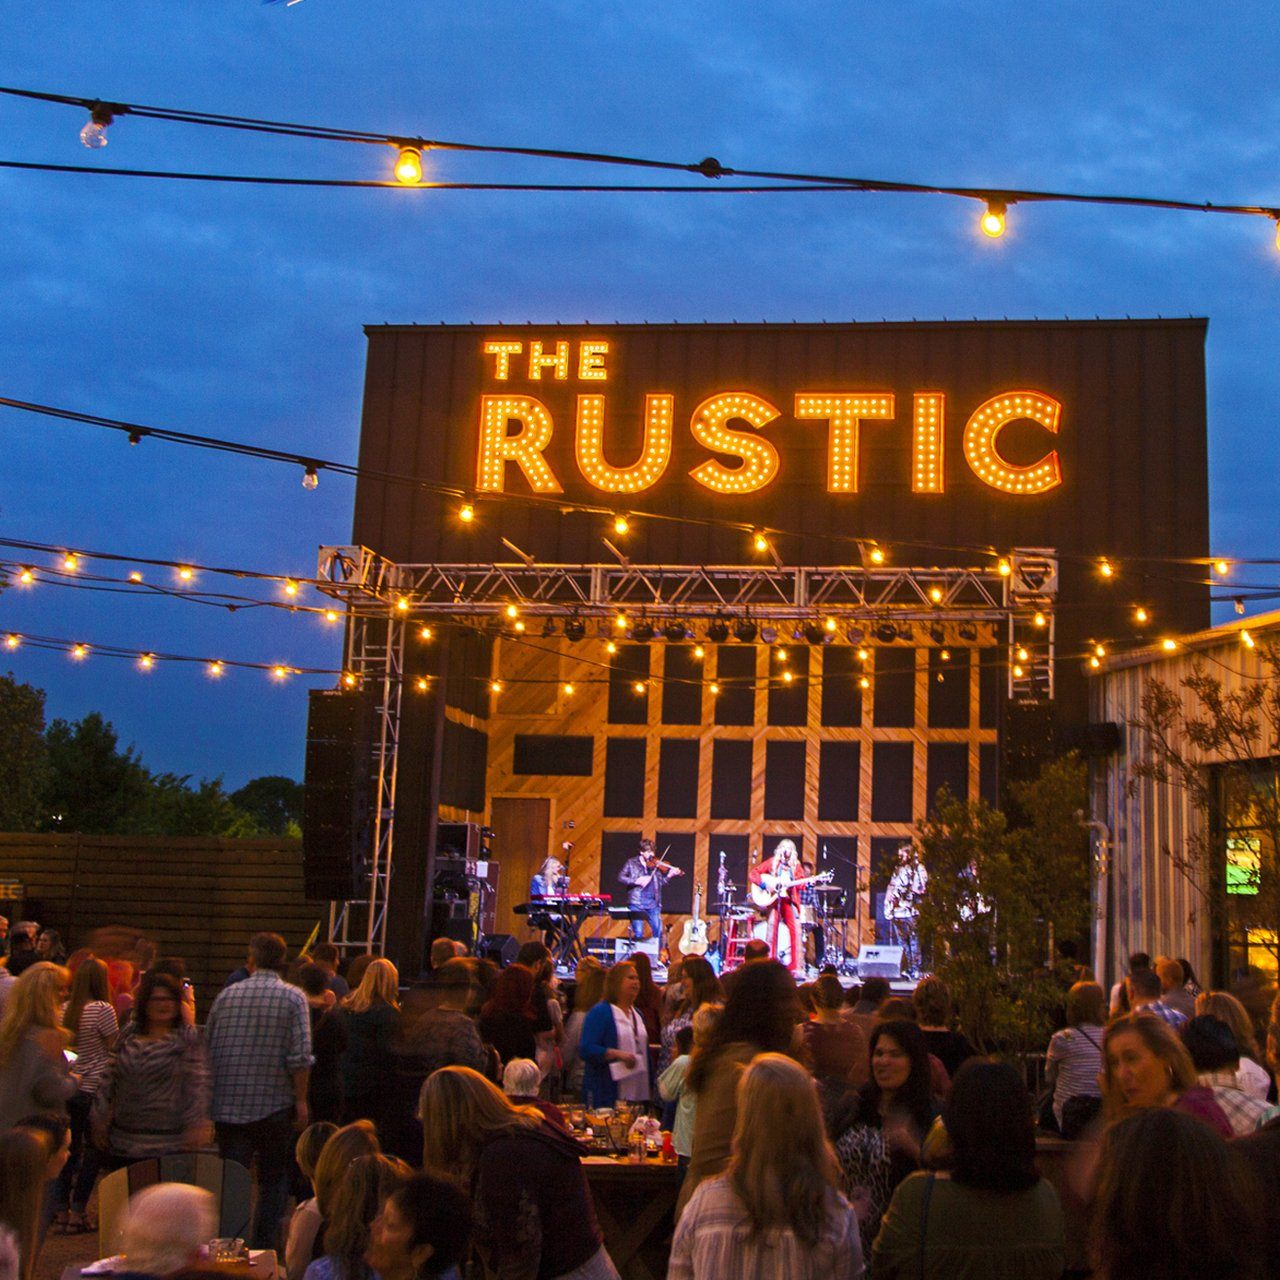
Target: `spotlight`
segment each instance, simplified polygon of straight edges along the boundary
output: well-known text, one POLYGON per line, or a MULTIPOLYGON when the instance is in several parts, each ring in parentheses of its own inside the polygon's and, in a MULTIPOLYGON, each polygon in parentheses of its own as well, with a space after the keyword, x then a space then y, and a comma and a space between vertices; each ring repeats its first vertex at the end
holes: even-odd
POLYGON ((929 630, 930 640, 937 645, 942 645, 945 640, 945 633, 944 628, 940 625, 935 623, 930 625, 929 630))
POLYGON ((574 616, 565 622, 564 629, 565 638, 573 643, 582 640, 586 633, 586 624, 580 617, 574 616))
POLYGON ((778 635, 776 627, 765 625, 760 630, 760 639, 765 644, 772 645, 777 639, 778 635))
POLYGON ((673 643, 680 642, 686 639, 688 635, 687 629, 684 623, 677 621, 671 621, 666 624, 663 629, 663 634, 668 641, 673 643))
POLYGON ((830 642, 831 637, 823 623, 815 620, 805 624, 803 632, 806 642, 811 645, 822 645, 830 642))
POLYGON ((972 623, 964 623, 959 625, 957 630, 960 640, 972 643, 976 641, 978 637, 978 629, 976 625, 972 623))
POLYGON ((848 640, 851 644, 860 645, 866 636, 866 632, 864 628, 860 626, 849 627, 846 634, 848 640))
POLYGON ((551 618, 547 618, 544 622, 541 634, 543 638, 548 638, 553 637, 557 634, 555 621, 551 618))
POLYGON ((717 644, 725 643, 729 637, 729 627, 724 619, 717 617, 707 626, 707 639, 717 644))
POLYGON ((653 640, 655 633, 655 629, 651 622, 642 619, 635 624, 630 633, 633 640, 640 643, 647 643, 653 640))
POLYGON ((757 625, 747 616, 736 621, 733 628, 733 633, 736 639, 743 643, 750 643, 756 640, 758 632, 757 625))
POLYGON ((873 634, 876 640, 882 643, 891 643, 898 638, 898 630, 895 624, 888 622, 882 622, 875 625, 873 634))

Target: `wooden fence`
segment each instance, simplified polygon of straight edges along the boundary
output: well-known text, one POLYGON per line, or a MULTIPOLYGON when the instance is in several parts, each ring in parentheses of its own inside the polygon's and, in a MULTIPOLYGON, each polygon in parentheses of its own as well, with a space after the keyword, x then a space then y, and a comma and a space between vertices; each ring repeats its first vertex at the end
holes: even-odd
MULTIPOLYGON (((113 925, 138 931, 159 943, 162 955, 182 956, 197 990, 201 1019, 228 974, 243 962, 248 938, 260 929, 282 933, 292 954, 305 942, 315 924, 327 922, 327 904, 304 900, 301 841, 281 839, 154 838, 68 835, 0 834, 0 879, 23 882, 22 915, 59 930, 70 952, 84 944, 94 930, 113 925)), ((15 918, 17 904, 2 904, 0 913, 15 918)))

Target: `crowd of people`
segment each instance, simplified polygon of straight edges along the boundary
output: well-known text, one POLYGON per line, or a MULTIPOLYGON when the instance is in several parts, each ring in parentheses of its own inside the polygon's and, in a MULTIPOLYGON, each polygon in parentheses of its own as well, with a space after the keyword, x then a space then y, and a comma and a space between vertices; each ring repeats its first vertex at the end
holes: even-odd
MULTIPOLYGON (((385 957, 342 957, 326 943, 291 961, 278 935, 254 935, 244 964, 202 1008, 179 960, 145 947, 129 966, 81 950, 60 963, 56 933, 15 923, 0 981, 0 1270, 31 1280, 45 1235, 88 1231, 99 1176, 152 1157, 213 1150, 253 1171, 252 1247, 278 1249, 287 1280, 405 1280, 467 1276, 520 1280, 613 1280, 616 1275, 586 1176, 583 1119, 616 1108, 659 1116, 681 1180, 667 1274, 677 1280, 966 1277, 1057 1278, 1083 1258, 1098 1277, 1242 1280, 1280 1274, 1280 1117, 1273 1074, 1280 1065, 1280 1007, 1249 991, 1201 991, 1184 961, 1136 955, 1110 996, 1084 972, 1064 992, 1062 1025, 1048 1044, 1043 1092, 1036 1098, 1025 1070, 977 1052, 956 1021, 945 983, 929 977, 904 997, 879 978, 847 991, 833 970, 802 984, 781 964, 755 952, 722 979, 700 955, 677 960, 659 986, 644 954, 605 967, 588 958, 563 990, 542 942, 528 942, 505 970, 438 939, 426 977, 407 985, 385 957), (1050 1133, 1067 1154, 1053 1183, 1041 1175, 1036 1152, 1050 1133), (1087 1255, 1070 1247, 1068 1221, 1093 1222, 1087 1255)), ((163 1183, 133 1197, 124 1230, 129 1273, 167 1277, 198 1266, 218 1223, 208 1192, 163 1183)))

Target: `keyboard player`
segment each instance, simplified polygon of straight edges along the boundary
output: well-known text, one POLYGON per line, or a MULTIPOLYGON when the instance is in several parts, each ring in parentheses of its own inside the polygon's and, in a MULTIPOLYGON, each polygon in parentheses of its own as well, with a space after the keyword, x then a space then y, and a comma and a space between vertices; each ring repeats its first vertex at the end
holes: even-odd
POLYGON ((531 879, 529 892, 530 908, 528 918, 530 927, 544 931, 546 945, 555 953, 562 931, 562 917, 558 911, 534 910, 540 900, 559 897, 568 893, 569 878, 561 861, 553 856, 545 859, 531 879))

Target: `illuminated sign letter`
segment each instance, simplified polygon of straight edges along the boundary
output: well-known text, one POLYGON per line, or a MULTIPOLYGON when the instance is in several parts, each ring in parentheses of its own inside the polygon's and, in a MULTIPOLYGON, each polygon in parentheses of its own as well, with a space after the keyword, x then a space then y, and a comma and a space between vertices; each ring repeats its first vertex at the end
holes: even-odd
POLYGON ((579 380, 607 380, 607 371, 604 364, 604 356, 609 352, 609 342, 598 341, 580 343, 578 374, 579 380))
POLYGON ((889 394, 845 394, 831 395, 799 393, 795 401, 795 417, 803 419, 826 419, 830 422, 827 489, 832 492, 858 492, 859 424, 864 419, 891 419, 894 415, 894 397, 889 394))
POLYGON ((608 493, 629 494, 649 489, 664 473, 671 458, 674 397, 667 395, 646 395, 644 444, 638 461, 630 467, 614 468, 605 458, 603 444, 605 401, 604 395, 580 395, 578 399, 576 432, 576 457, 581 474, 596 488, 608 493))
POLYGON ((939 392, 917 392, 914 396, 912 491, 918 493, 943 493, 945 488, 944 451, 945 395, 939 392))
POLYGON ((1012 494, 1031 495, 1047 492, 1062 483, 1058 452, 1052 450, 1036 463, 1020 466, 1009 464, 997 451, 998 435, 1009 423, 1021 419, 1033 419, 1051 433, 1057 434, 1062 406, 1058 400, 1041 392, 1023 390, 1004 393, 988 400, 978 407, 966 425, 963 438, 965 457, 974 473, 985 483, 996 489, 1012 494))
POLYGON ((779 468, 779 457, 773 445, 761 437, 727 429, 726 422, 740 419, 759 429, 778 417, 780 411, 762 398, 743 392, 729 392, 711 397, 698 406, 691 419, 691 430, 696 440, 713 451, 740 457, 743 463, 735 468, 727 467, 717 460, 708 460, 688 473, 699 483, 712 490, 728 494, 747 494, 763 488, 773 480, 779 468))
POLYGON ((533 491, 539 493, 561 493, 562 489, 542 454, 552 439, 553 425, 551 416, 545 405, 530 396, 481 396, 480 437, 477 466, 477 489, 501 493, 505 486, 505 464, 512 461, 518 464, 533 491), (522 425, 516 434, 508 434, 509 423, 514 419, 522 425))
POLYGON ((539 341, 531 341, 529 353, 529 379, 540 381, 543 367, 553 368, 556 380, 565 380, 568 376, 570 344, 566 341, 558 341, 555 345, 555 355, 543 355, 543 344, 539 341))
POLYGON ((484 351, 486 355, 493 355, 497 357, 495 364, 495 371, 494 375, 497 380, 507 380, 509 376, 509 356, 521 353, 523 344, 519 342, 488 341, 484 345, 484 351))

